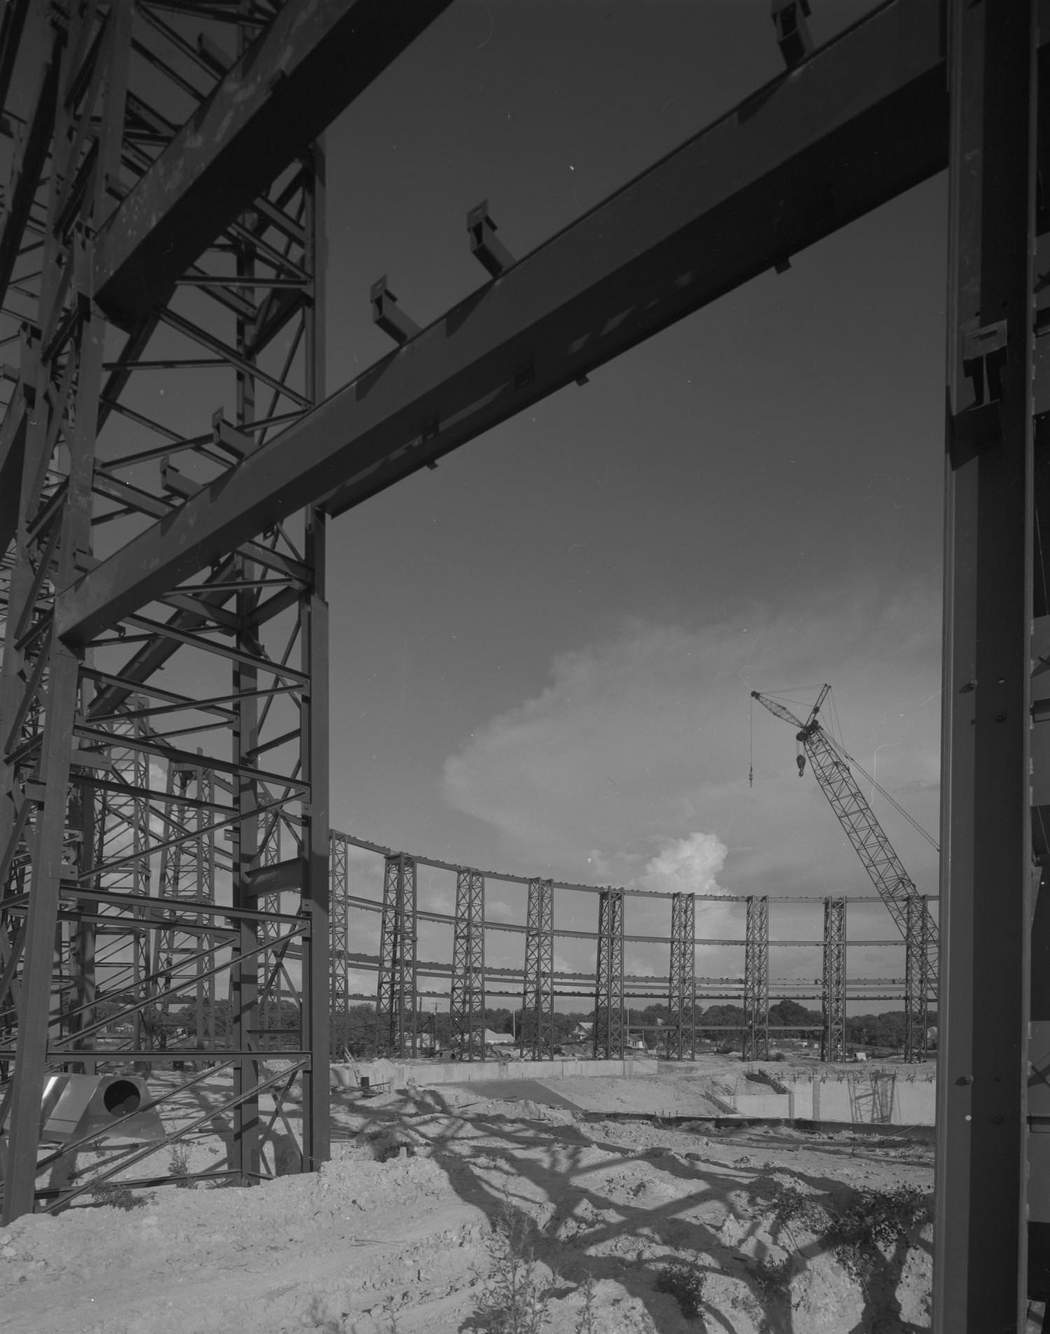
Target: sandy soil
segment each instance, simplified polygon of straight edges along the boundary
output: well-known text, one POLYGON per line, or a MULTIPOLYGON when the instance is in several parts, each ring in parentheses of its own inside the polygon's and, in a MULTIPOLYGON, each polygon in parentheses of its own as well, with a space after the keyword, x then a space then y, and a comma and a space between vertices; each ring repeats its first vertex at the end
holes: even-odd
MULTIPOLYGON (((482 1314, 510 1272, 504 1233, 510 1224, 533 1259, 531 1277, 551 1333, 708 1330, 720 1334, 893 1334, 929 1328, 930 1226, 917 1223, 905 1239, 842 1251, 829 1234, 829 1221, 867 1199, 864 1191, 933 1186, 929 1138, 900 1134, 883 1139, 758 1127, 718 1132, 702 1125, 671 1128, 639 1121, 602 1120, 534 1099, 504 1101, 473 1085, 361 1098, 347 1092, 333 1098, 334 1159, 317 1175, 284 1175, 253 1188, 148 1188, 132 1210, 99 1205, 90 1200, 57 1216, 27 1216, 0 1232, 0 1325, 7 1334, 182 1334, 242 1330, 379 1334, 501 1329, 497 1318, 482 1314), (660 1274, 677 1261, 700 1267, 699 1316, 687 1319, 675 1294, 660 1290, 660 1274)), ((222 1164, 223 1149, 216 1139, 193 1140, 188 1168, 199 1172, 222 1164)), ((224 1091, 219 1080, 194 1096, 218 1101, 224 1091)))

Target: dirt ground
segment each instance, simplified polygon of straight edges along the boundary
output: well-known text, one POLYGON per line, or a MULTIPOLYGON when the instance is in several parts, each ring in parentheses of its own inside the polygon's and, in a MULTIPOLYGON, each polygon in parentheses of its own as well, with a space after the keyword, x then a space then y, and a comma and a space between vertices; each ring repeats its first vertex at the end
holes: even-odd
MULTIPOLYGON (((491 1086, 459 1085, 362 1098, 353 1090, 333 1094, 333 1159, 318 1175, 281 1175, 252 1189, 165 1186, 136 1191, 134 1208, 113 1207, 88 1196, 59 1216, 28 1215, 0 1232, 0 1325, 7 1334, 203 1334, 207 1331, 326 1331, 332 1334, 441 1334, 445 1331, 543 1329, 558 1334, 704 1330, 714 1334, 881 1334, 925 1330, 930 1326, 931 1230, 915 1200, 892 1192, 932 1188, 932 1148, 929 1133, 816 1133, 785 1127, 715 1128, 708 1122, 678 1125, 598 1117, 550 1099, 490 1096, 491 1086), (510 1284, 518 1284, 517 1303, 537 1312, 535 1325, 500 1323, 510 1284), (882 1207, 887 1221, 881 1241, 869 1225, 882 1207)), ((187 1166, 192 1173, 223 1165, 223 1142, 212 1136, 190 1141, 187 1166)), ((646 1095, 664 1107, 684 1105, 679 1077, 661 1073, 646 1095)), ((228 1090, 218 1078, 194 1090, 195 1111, 217 1104, 228 1090)), ((280 1170, 293 1165, 286 1129, 279 1128, 268 1153, 280 1170)), ((170 1161, 171 1148, 127 1173, 137 1176, 170 1161)), ((600 1092, 565 1083, 563 1092, 592 1101, 600 1092)), ((620 1088, 620 1103, 637 1101, 642 1090, 620 1088)))

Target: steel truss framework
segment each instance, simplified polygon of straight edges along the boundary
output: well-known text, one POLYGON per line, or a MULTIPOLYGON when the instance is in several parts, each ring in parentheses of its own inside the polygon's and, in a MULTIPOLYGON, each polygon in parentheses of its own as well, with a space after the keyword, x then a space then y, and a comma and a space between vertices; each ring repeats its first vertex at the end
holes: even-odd
MULTIPOLYGON (((384 858, 384 864, 403 855, 418 868, 425 867, 454 874, 459 892, 457 914, 441 912, 428 905, 421 890, 416 896, 416 922, 447 926, 452 944, 448 959, 416 960, 416 975, 420 999, 447 996, 452 1006, 457 933, 463 943, 472 876, 533 889, 531 925, 484 919, 483 909, 477 927, 481 933, 504 932, 525 936, 522 967, 492 967, 483 954, 483 989, 485 997, 522 995, 529 978, 529 992, 535 994, 535 957, 545 958, 544 931, 536 931, 546 918, 544 882, 495 871, 465 873, 462 867, 419 854, 401 854, 346 833, 333 836, 340 841, 384 858), (438 989, 424 990, 431 981, 438 989)), ((685 961, 683 1024, 694 1025, 691 999, 743 1001, 744 969, 736 976, 697 978, 689 959, 689 930, 695 930, 696 901, 747 906, 748 899, 723 895, 683 894, 675 911, 676 893, 659 894, 622 888, 614 892, 623 897, 623 940, 648 945, 663 944, 685 961), (639 894, 645 898, 662 897, 670 899, 675 936, 634 935, 627 932, 627 900, 639 894)), ((609 891, 599 887, 550 881, 551 905, 555 891, 590 894, 597 900, 596 930, 583 929, 576 923, 555 929, 551 907, 549 930, 553 960, 553 937, 590 942, 609 941, 603 925, 602 895, 609 891)), ((850 1001, 903 1000, 905 977, 849 978, 845 971, 844 937, 841 982, 850 1001)), ((554 998, 594 997, 599 971, 595 969, 554 971, 551 991, 554 998)), ((652 1001, 668 999, 668 982, 652 974, 623 974, 623 996, 652 1001)), ((775 989, 786 998, 824 1000, 819 978, 815 984, 781 977, 769 980, 767 990, 775 989)), ((348 908, 382 915, 383 899, 360 894, 346 894, 348 908)), ((691 937, 691 947, 746 947, 745 935, 737 937, 691 937)), ((354 969, 379 971, 382 956, 357 952, 350 955, 354 969)), ((769 947, 821 948, 821 939, 769 940, 769 947)), ((826 905, 824 897, 767 896, 768 902, 826 905)), ((901 944, 893 935, 883 939, 864 938, 865 947, 900 951, 901 944)), ((530 1041, 534 1023, 525 997, 525 1041, 530 1041)), ((855 905, 884 904, 880 896, 860 896, 852 900, 855 905)), ((343 893, 333 859, 333 902, 343 893)), ((548 1005, 545 984, 540 987, 543 1005, 548 1005)), ((362 922, 362 934, 372 934, 362 922)), ((675 1018, 666 1030, 673 1033, 675 1018)), ((541 968, 541 984, 547 973, 541 968)))
POLYGON ((418 1034, 417 936, 418 887, 416 861, 403 853, 387 857, 385 865, 376 1012, 376 1043, 379 1050, 399 1055, 416 1056, 418 1034))
POLYGON ((624 894, 622 890, 605 889, 600 892, 599 903, 594 1019, 592 1034, 593 1055, 609 1059, 623 1059, 625 1043, 624 980, 624 894))
POLYGON ((842 1061, 846 1059, 847 929, 847 900, 843 897, 828 897, 824 905, 824 935, 822 965, 822 1015, 821 1060, 828 1062, 842 1061))
POLYGON ((695 1002, 696 984, 695 957, 695 897, 687 893, 677 893, 672 896, 670 938, 669 996, 670 1023, 667 1038, 667 1056, 682 1059, 688 1046, 690 1058, 696 1058, 695 1002))
POLYGON ((1045 433, 1029 393, 1046 296, 1032 269, 1045 225, 1045 130, 1036 114, 1046 74, 1044 6, 947 0, 948 8, 891 0, 812 55, 806 34, 779 23, 777 40, 794 68, 534 253, 509 267, 480 245, 501 276, 391 354, 381 369, 321 404, 323 162, 310 142, 445 6, 426 0, 391 15, 385 0, 245 0, 233 7, 90 1, 74 7, 10 0, 0 25, 0 102, 17 132, 0 238, 1 343, 16 350, 0 434, 0 521, 6 601, 0 721, 0 1016, 17 1058, 4 1092, 6 1220, 34 1207, 41 1089, 48 1068, 97 1059, 98 928, 120 929, 132 993, 125 1020, 158 1002, 144 940, 211 922, 201 947, 232 998, 226 1060, 233 1071, 234 1173, 249 1179, 260 1171, 261 1007, 277 982, 302 997, 287 1053, 303 1088, 305 1164, 327 1156, 327 833, 323 520, 380 490, 938 171, 951 171, 945 711, 940 1119, 935 1327, 944 1333, 1020 1326, 1026 1275, 1047 1273, 1046 1219, 1026 1213, 1025 1177, 1038 1181, 1047 1109, 1026 1093, 1027 1058, 1043 1070, 1045 999, 1030 993, 1033 920, 1042 967, 1048 918, 1031 886, 1030 767, 1046 763, 1031 740, 1031 626, 1046 571, 1034 516, 1046 507, 1045 433), (213 904, 176 905, 150 894, 103 889, 106 879, 188 837, 150 825, 149 848, 112 853, 123 814, 111 808, 99 836, 94 802, 122 778, 117 752, 148 756, 150 802, 165 808, 166 764, 194 763, 213 774, 213 829, 230 837, 213 904), (185 419, 178 386, 214 375, 212 427, 185 419), (15 105, 12 77, 17 61, 37 74, 27 102, 15 105), (147 701, 149 735, 127 731, 133 697, 147 701), (143 376, 171 385, 161 412, 143 376), (155 680, 175 655, 186 670, 155 680))
POLYGON ((528 881, 521 1029, 519 1036, 519 1050, 523 1056, 527 1051, 532 1059, 553 1059, 554 1037, 554 951, 553 881, 535 878, 528 881))
POLYGON ((180 838, 161 852, 159 896, 162 900, 188 901, 186 909, 178 915, 178 925, 154 933, 154 952, 148 972, 153 980, 155 1004, 138 1012, 141 1021, 152 1028, 152 1049, 165 1050, 176 1015, 172 982, 188 961, 196 979, 192 992, 185 992, 187 1000, 192 996, 192 1034, 195 1047, 215 1047, 215 974, 208 968, 200 947, 208 940, 209 917, 201 913, 193 914, 193 902, 215 903, 216 841, 210 813, 214 806, 214 774, 201 766, 168 764, 166 799, 163 808, 163 829, 177 831, 180 838))
POLYGON ((485 881, 481 873, 470 869, 462 869, 457 872, 451 989, 450 994, 450 1025, 452 1040, 458 1044, 460 1056, 470 1060, 484 1055, 485 973, 484 922, 485 881))
POLYGON ((745 1034, 745 1056, 751 1059, 766 1059, 769 1054, 768 1030, 769 988, 769 901, 767 896, 748 896, 746 903, 744 988, 745 1034))
MULTIPOLYGON (((13 553, 6 565, 4 653, 0 687, 1 976, 16 1074, 4 1093, 4 1219, 31 1208, 37 1190, 40 1093, 48 1068, 89 1068, 113 1056, 112 1029, 132 1026, 121 1057, 145 1060, 170 1045, 175 1017, 197 1039, 214 1031, 216 985, 230 999, 230 1023, 210 1054, 232 1074, 229 1172, 247 1181, 266 1172, 259 1098, 276 1096, 275 1117, 295 1083, 304 1097, 302 1157, 307 1166, 327 1157, 327 757, 322 516, 290 516, 71 649, 55 633, 55 598, 82 572, 145 526, 163 520, 322 397, 323 160, 306 140, 282 161, 254 164, 248 197, 212 202, 208 235, 185 264, 159 263, 152 273, 164 281, 149 303, 114 322, 97 280, 106 256, 130 234, 135 209, 179 151, 180 127, 241 80, 238 58, 274 18, 271 5, 246 3, 194 42, 180 16, 117 0, 73 7, 31 5, 3 39, 44 55, 37 91, 13 163, 14 192, 0 240, 5 297, 0 338, 19 352, 0 437, 0 528, 13 553), (179 403, 204 392, 215 406, 211 425, 189 421, 179 403), (291 1063, 276 1089, 260 1058, 263 1051, 291 1063), (267 1003, 280 992, 294 1003, 281 1015, 267 1003)), ((93 1183, 74 1176, 43 1207, 60 1207, 93 1183)), ((109 1161, 96 1180, 129 1165, 109 1161)))

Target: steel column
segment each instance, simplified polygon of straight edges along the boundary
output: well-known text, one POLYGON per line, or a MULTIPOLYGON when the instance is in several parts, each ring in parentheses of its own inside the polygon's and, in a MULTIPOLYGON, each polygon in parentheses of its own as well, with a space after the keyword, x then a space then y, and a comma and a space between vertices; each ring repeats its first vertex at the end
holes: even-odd
POLYGON ((553 1059, 554 1033, 553 949, 553 884, 551 880, 529 879, 528 886, 522 1013, 518 1048, 522 1056, 528 1051, 532 1059, 553 1059))
POLYGON ((622 890, 601 890, 599 901, 593 1045, 595 1059, 601 1054, 607 1059, 623 1059, 625 1035, 624 994, 624 894, 622 890))
POLYGON ((821 1060, 825 1062, 843 1061, 846 1057, 847 917, 845 897, 827 897, 824 903, 824 927, 822 969, 822 1025, 821 1060))
POLYGON ((451 989, 450 994, 450 1028, 453 1041, 458 1041, 460 1057, 470 1060, 484 1055, 485 965, 484 936, 484 906, 485 884, 483 875, 476 870, 460 869, 457 874, 451 989))
POLYGON ((116 164, 124 106, 130 18, 127 4, 118 4, 96 31, 93 12, 76 14, 60 70, 66 95, 55 127, 61 148, 52 162, 38 329, 24 339, 26 381, 32 384, 32 410, 27 428, 0 692, 0 859, 6 871, 24 856, 23 882, 30 890, 25 919, 14 1082, 11 1091, 1 1220, 5 1223, 32 1209, 36 1182, 41 1098, 47 1066, 48 1032, 57 1003, 52 985, 60 884, 76 867, 77 857, 67 857, 67 791, 79 688, 79 660, 53 638, 53 609, 44 596, 46 587, 67 588, 89 557, 94 434, 102 369, 104 326, 85 285, 93 240, 82 224, 98 223, 105 205, 104 180, 116 164), (98 35, 77 94, 73 93, 73 63, 83 40, 98 35), (92 161, 82 156, 95 117, 102 117, 92 161), (64 479, 51 469, 60 444, 69 452, 64 479))
POLYGON ((696 1056, 695 1011, 695 897, 690 893, 674 893, 671 902, 669 1001, 670 1018, 667 1039, 667 1056, 682 1060, 688 1043, 691 1060, 696 1056))
POLYGON ((744 1056, 751 1060, 768 1058, 769 960, 769 897, 748 896, 746 903, 744 997, 746 1034, 744 1056))
POLYGON ((938 1097, 934 1296, 936 1334, 1023 1329, 1026 1279, 1025 1190, 1025 1042, 1028 1019, 1031 846, 1028 781, 1030 712, 1029 641, 1032 612, 1032 428, 1036 5, 952 0, 949 30, 950 127, 946 552, 938 1097))
POLYGON ((904 1060, 909 1063, 920 1063, 926 1060, 929 1019, 930 969, 930 916, 922 899, 915 897, 906 902, 905 953, 905 1000, 906 1022, 904 1060))
POLYGON ((403 854, 395 854, 385 859, 383 906, 381 922, 380 958, 377 983, 376 1044, 378 1049, 400 1057, 416 1055, 418 1019, 418 996, 416 984, 417 958, 417 870, 415 860, 403 854))
MULTIPOLYGON (((294 514, 230 551, 192 584, 155 589, 156 606, 99 630, 70 668, 53 634, 53 600, 91 563, 91 530, 104 530, 108 549, 120 548, 141 518, 164 520, 323 395, 324 172, 321 152, 299 143, 292 161, 262 155, 250 166, 264 192, 235 216, 219 192, 194 217, 210 229, 187 267, 170 252, 149 273, 154 289, 122 341, 105 328, 91 291, 98 241, 156 244, 127 222, 148 196, 166 217, 153 168, 180 122, 190 126, 214 114, 216 70, 150 7, 116 2, 76 8, 57 77, 43 77, 33 125, 46 125, 57 97, 55 132, 35 156, 47 159, 25 227, 39 274, 16 274, 20 299, 37 303, 22 339, 21 375, 0 430, 0 537, 17 526, 16 548, 0 563, 0 596, 8 601, 0 698, 0 878, 4 896, 0 964, 5 1039, 12 1026, 6 999, 33 993, 34 1021, 17 1029, 15 1044, 46 1044, 17 1065, 8 1101, 22 1171, 4 1200, 11 1217, 30 1206, 35 1154, 28 1147, 42 1069, 112 1054, 95 1036, 111 1029, 91 1014, 96 996, 124 1006, 113 1025, 156 1025, 124 1045, 139 1057, 161 1046, 177 1004, 181 1020, 235 1066, 234 1167, 248 1180, 266 1170, 259 1149, 260 1045, 279 1057, 277 1033, 257 1031, 257 980, 300 1000, 299 1032, 286 1035, 300 1068, 305 1165, 324 1160, 328 1138, 327 690, 322 518, 294 514), (42 829, 60 866, 64 937, 50 928, 47 958, 31 920, 49 913, 44 861, 33 862, 42 829), (160 413, 178 404, 175 418, 153 420, 127 390, 140 369, 169 377, 160 413), (236 402, 233 422, 217 411, 194 437, 181 434, 184 403, 236 402), (46 734, 62 719, 55 692, 71 678, 73 704, 57 769, 46 734), (214 977, 229 975, 233 1032, 214 1034, 214 977), (233 888, 232 929, 211 913, 217 869, 233 888), (150 775, 188 768, 202 776, 190 797, 150 775), (54 795, 64 785, 63 767, 76 778, 77 797, 69 819, 54 795), (136 432, 113 432, 96 452, 94 435, 125 416, 136 432), (177 652, 181 669, 162 686, 155 675, 177 652), (171 688, 172 679, 210 683, 187 695, 171 688), (162 862, 160 885, 148 881, 150 853, 162 862), (129 60, 130 41, 146 60, 129 60), (82 838, 91 818, 98 837, 82 838)), ((239 11, 253 38, 273 13, 246 0, 239 11)), ((286 23, 317 3, 288 7, 286 23)), ((251 77, 265 79, 267 62, 255 61, 251 77)), ((2 335, 9 341, 11 312, 4 306, 2 335)))
MULTIPOLYGON (((349 999, 349 945, 350 845, 345 835, 333 829, 330 836, 330 1009, 333 1031, 342 1034, 346 1033, 349 999)), ((332 1050, 332 1054, 337 1056, 342 1054, 332 1050)), ((333 1040, 330 1050, 336 1045, 333 1040)))

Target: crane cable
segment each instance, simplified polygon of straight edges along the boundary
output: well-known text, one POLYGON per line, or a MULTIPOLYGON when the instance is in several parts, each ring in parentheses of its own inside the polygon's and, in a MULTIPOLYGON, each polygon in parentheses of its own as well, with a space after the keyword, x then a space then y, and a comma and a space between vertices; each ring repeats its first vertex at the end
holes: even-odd
POLYGON ((753 698, 749 695, 749 769, 748 776, 749 788, 753 788, 753 706, 754 702, 753 698))

